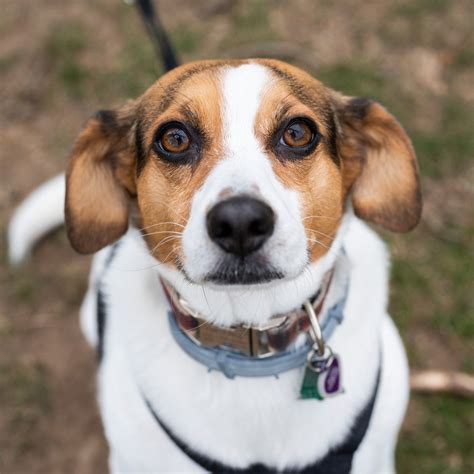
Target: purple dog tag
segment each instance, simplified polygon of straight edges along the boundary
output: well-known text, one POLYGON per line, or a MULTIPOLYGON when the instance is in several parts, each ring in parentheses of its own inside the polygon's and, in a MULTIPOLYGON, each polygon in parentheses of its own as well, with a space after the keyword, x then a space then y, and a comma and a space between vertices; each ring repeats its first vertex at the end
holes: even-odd
POLYGON ((323 384, 323 387, 319 386, 319 391, 324 393, 326 397, 339 393, 341 390, 340 363, 339 359, 335 354, 324 372, 324 376, 321 376, 318 381, 318 384, 323 384))
POLYGON ((326 398, 331 397, 343 392, 341 378, 341 366, 339 357, 334 353, 328 360, 320 361, 318 366, 314 368, 310 367, 306 367, 302 385, 300 391, 300 395, 301 399, 314 399, 323 400, 326 398))

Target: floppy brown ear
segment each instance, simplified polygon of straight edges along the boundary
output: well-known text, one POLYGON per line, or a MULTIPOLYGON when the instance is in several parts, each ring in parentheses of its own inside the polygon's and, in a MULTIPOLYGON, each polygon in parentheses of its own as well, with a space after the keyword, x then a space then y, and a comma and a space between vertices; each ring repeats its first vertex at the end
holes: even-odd
POLYGON ((343 98, 339 110, 339 123, 343 131, 337 145, 342 160, 345 184, 350 190, 353 207, 356 215, 367 221, 379 224, 392 231, 405 232, 410 230, 418 224, 421 214, 422 202, 416 158, 411 142, 405 131, 393 116, 377 102, 363 98, 343 98))
POLYGON ((135 182, 135 156, 133 134, 135 115, 135 107, 133 103, 115 111, 100 111, 86 123, 73 148, 69 161, 66 177, 66 196, 65 209, 67 233, 73 248, 81 253, 93 253, 120 238, 128 229, 128 209, 130 196, 136 195, 135 182))

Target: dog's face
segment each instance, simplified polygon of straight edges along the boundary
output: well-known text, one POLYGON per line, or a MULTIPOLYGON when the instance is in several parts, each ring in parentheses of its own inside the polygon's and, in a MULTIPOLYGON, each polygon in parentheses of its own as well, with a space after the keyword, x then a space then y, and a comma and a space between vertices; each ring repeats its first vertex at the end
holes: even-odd
POLYGON ((271 59, 233 62, 200 62, 180 67, 165 75, 137 100, 116 111, 101 112, 88 122, 73 150, 67 177, 66 215, 69 237, 74 247, 81 252, 94 252, 120 237, 128 228, 130 203, 136 203, 138 224, 153 256, 162 263, 177 268, 192 282, 225 285, 255 284, 296 277, 328 251, 349 201, 358 216, 396 231, 408 231, 418 222, 421 208, 416 159, 408 137, 393 117, 377 103, 364 99, 343 97, 297 68, 271 59))

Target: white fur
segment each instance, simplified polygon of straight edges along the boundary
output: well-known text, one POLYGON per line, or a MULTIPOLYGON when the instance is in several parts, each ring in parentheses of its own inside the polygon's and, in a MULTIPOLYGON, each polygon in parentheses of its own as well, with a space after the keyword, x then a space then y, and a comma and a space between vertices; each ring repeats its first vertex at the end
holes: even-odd
POLYGON ((10 263, 15 264, 19 264, 28 257, 32 247, 37 240, 51 230, 64 222, 64 211, 65 179, 64 174, 60 174, 43 184, 32 192, 22 203, 15 212, 10 222, 8 229, 9 257, 10 263))
MULTIPOLYGON (((187 282, 180 272, 161 265, 152 258, 139 232, 132 228, 121 241, 110 266, 105 266, 111 248, 104 249, 94 257, 89 289, 81 310, 81 324, 89 341, 96 346, 96 299, 99 282, 105 299, 107 316, 103 360, 98 374, 99 401, 106 434, 110 447, 110 466, 113 472, 197 472, 202 471, 168 437, 156 423, 143 400, 143 394, 174 433, 196 451, 225 464, 240 467, 259 462, 278 468, 302 467, 319 459, 346 437, 356 414, 365 406, 372 393, 378 368, 381 362, 381 381, 369 428, 353 462, 353 473, 392 473, 394 469, 393 453, 398 431, 406 407, 408 391, 407 363, 398 333, 387 313, 388 257, 380 239, 348 210, 330 250, 315 264, 307 264, 304 231, 301 221, 298 196, 279 182, 253 132, 253 126, 261 95, 271 84, 271 78, 262 66, 247 65, 228 69, 223 77, 225 138, 225 155, 193 198, 190 218, 183 237, 186 269, 197 282, 219 259, 219 251, 208 239, 204 225, 206 209, 218 200, 219 193, 229 185, 235 193, 251 193, 271 204, 277 216, 276 232, 263 247, 267 257, 286 275, 285 279, 262 285, 220 288, 187 282), (351 268, 338 269, 349 273, 349 291, 343 322, 331 337, 330 346, 341 356, 345 394, 323 401, 297 399, 303 368, 290 371, 278 377, 226 379, 220 372, 208 373, 207 369, 185 354, 172 338, 167 321, 168 304, 159 281, 159 276, 166 277, 205 319, 227 325, 242 322, 258 324, 272 316, 296 308, 317 289, 325 272, 335 264, 342 265, 336 257, 344 247, 351 268)), ((326 305, 332 304, 343 293, 342 280, 335 276, 326 305)), ((27 249, 33 236, 16 232, 18 249, 27 249)), ((62 199, 56 186, 57 199, 62 199)))

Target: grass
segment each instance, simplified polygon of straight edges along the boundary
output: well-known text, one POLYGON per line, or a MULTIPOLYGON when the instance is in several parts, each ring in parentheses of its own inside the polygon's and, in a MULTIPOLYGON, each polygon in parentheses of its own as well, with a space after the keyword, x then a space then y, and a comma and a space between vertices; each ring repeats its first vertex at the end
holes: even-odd
POLYGON ((157 63, 154 49, 149 41, 144 42, 143 39, 132 38, 126 44, 120 54, 115 69, 106 73, 102 73, 97 80, 99 90, 108 90, 108 95, 130 98, 135 97, 141 94, 160 76, 161 72, 159 65, 157 63))
POLYGON ((181 56, 191 55, 198 52, 199 45, 201 38, 201 32, 198 32, 197 30, 186 24, 180 24, 173 33, 171 40, 172 43, 181 56))
POLYGON ((474 452, 472 448, 474 441, 474 433, 472 429, 474 418, 469 400, 455 399, 447 396, 422 397, 418 396, 413 399, 421 413, 419 425, 413 430, 405 430, 400 438, 397 456, 397 465, 399 473, 448 474, 464 474, 471 473, 474 468, 474 452))
POLYGON ((449 0, 417 0, 415 1, 412 0, 408 1, 398 2, 393 8, 392 13, 411 19, 418 19, 427 15, 427 13, 432 14, 437 14, 439 15, 444 13, 449 5, 449 0))
POLYGON ((231 26, 227 35, 219 45, 219 50, 224 51, 243 44, 249 44, 260 41, 267 41, 275 39, 277 35, 273 30, 269 20, 269 4, 264 0, 249 0, 245 2, 240 2, 239 6, 233 10, 231 26))
POLYGON ((416 321, 441 333, 448 333, 453 332, 467 342, 474 337, 474 307, 471 292, 473 269, 471 250, 469 242, 445 242, 434 236, 425 229, 420 231, 415 238, 404 236, 410 247, 418 244, 415 239, 422 239, 427 248, 424 252, 420 252, 416 254, 405 252, 394 256, 392 264, 392 296, 391 309, 393 314, 397 315, 397 321, 404 332, 408 332, 413 318, 413 308, 416 308, 416 321))
POLYGON ((474 120, 474 108, 468 104, 464 103, 457 97, 448 97, 443 103, 439 126, 431 133, 422 133, 414 131, 412 138, 419 158, 421 169, 425 175, 437 177, 452 175, 463 172, 470 164, 474 155, 474 135, 472 131, 474 120))
POLYGON ((347 95, 369 97, 382 101, 387 94, 387 90, 389 85, 379 70, 378 72, 376 66, 369 63, 357 62, 352 63, 337 63, 328 67, 319 69, 317 73, 318 79, 332 88, 342 92, 347 95))
MULTIPOLYGON (((28 435, 34 429, 40 418, 45 416, 49 410, 50 400, 48 386, 48 374, 44 366, 37 363, 31 366, 18 363, 12 363, 8 365, 4 364, 0 365, 0 404, 2 408, 2 416, 6 421, 9 431, 14 434, 14 438, 17 442, 11 447, 11 440, 6 440, 5 444, 15 451, 8 456, 18 457, 33 448, 28 435)), ((2 464, 1 451, 0 453, 0 468, 2 464)))
POLYGON ((80 54, 87 47, 86 34, 80 22, 69 22, 67 23, 59 23, 54 26, 45 43, 45 55, 49 60, 56 73, 58 81, 69 94, 76 98, 80 98, 84 96, 85 90, 85 84, 90 76, 90 71, 81 63, 80 54))

